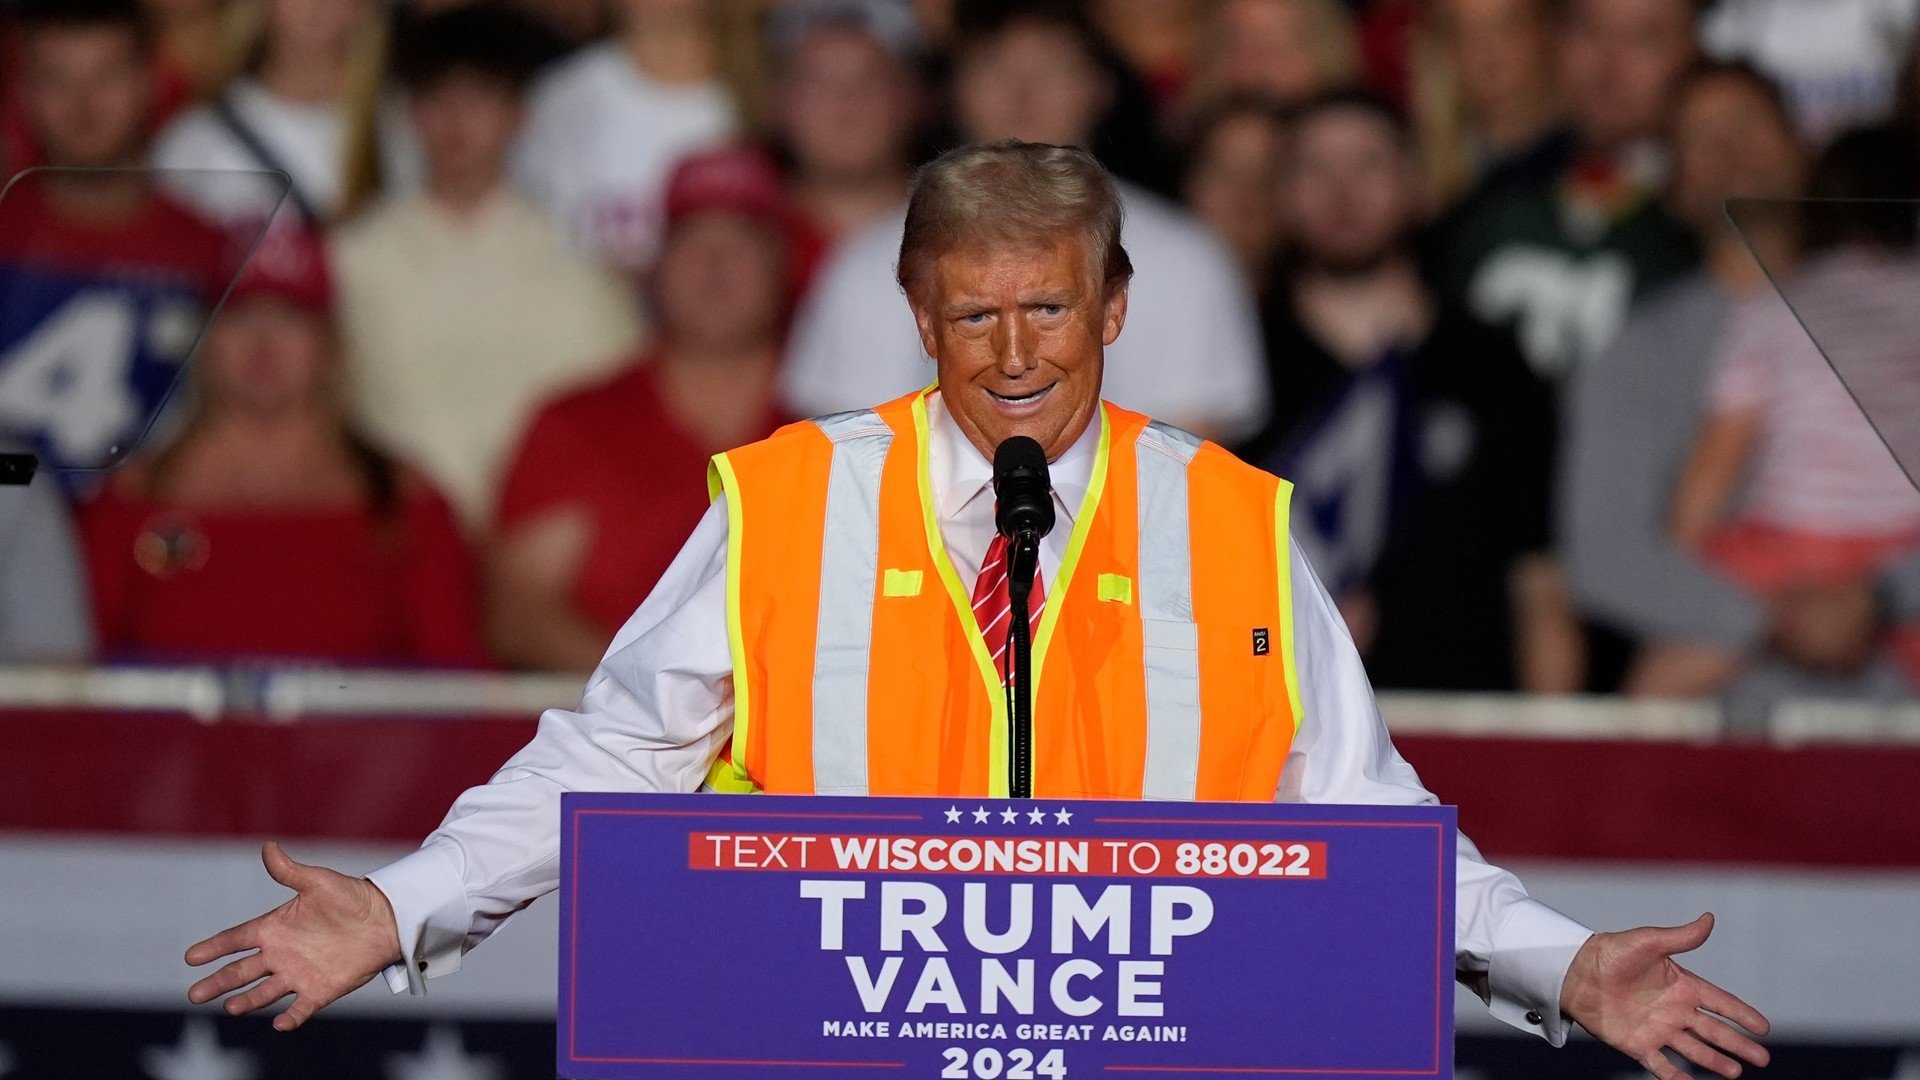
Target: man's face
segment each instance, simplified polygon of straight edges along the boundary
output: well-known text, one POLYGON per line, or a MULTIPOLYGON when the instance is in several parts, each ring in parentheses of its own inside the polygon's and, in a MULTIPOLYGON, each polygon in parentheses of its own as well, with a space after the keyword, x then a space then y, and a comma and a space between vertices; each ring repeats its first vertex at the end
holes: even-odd
POLYGON ((1226 0, 1219 9, 1215 63, 1220 83, 1231 92, 1267 97, 1280 102, 1296 102, 1323 88, 1326 77, 1314 41, 1315 34, 1309 15, 1299 4, 1283 0, 1226 0))
POLYGON ((1561 78, 1570 118, 1583 139, 1601 148, 1616 148, 1636 140, 1657 135, 1665 124, 1677 81, 1696 58, 1696 48, 1690 0, 1574 0, 1561 40, 1561 78))
POLYGON ((786 269, 784 240, 770 223, 725 209, 696 212, 671 227, 654 272, 659 321, 668 344, 705 352, 744 351, 763 348, 777 339, 783 308, 786 269))
POLYGON ((1111 99, 1110 79, 1096 67, 1084 47, 1066 29, 1035 21, 1014 22, 992 39, 976 44, 958 59, 952 82, 959 123, 970 141, 986 143, 1008 139, 1085 147, 1111 99))
POLYGON ((899 170, 904 160, 916 105, 913 82, 903 65, 870 36, 853 29, 827 27, 807 33, 795 47, 776 103, 783 132, 803 172, 817 176, 863 178, 881 170, 899 170))
POLYGON ((452 179, 471 184, 489 184, 501 176, 507 151, 521 120, 520 100, 512 87, 502 80, 464 71, 453 71, 414 96, 411 110, 431 175, 437 179, 452 179))
POLYGON ((936 361, 939 388, 948 410, 976 448, 989 457, 1003 440, 1018 434, 1036 439, 1050 460, 1058 457, 1082 434, 1099 404, 1104 348, 1119 336, 1126 312, 1125 286, 1107 293, 1080 233, 1069 231, 1028 249, 967 247, 939 255, 916 284, 912 304, 924 348, 936 361))
POLYGON ((1550 78, 1552 39, 1539 0, 1447 0, 1441 5, 1442 22, 1464 98, 1482 113, 1513 106, 1523 96, 1543 93, 1550 78))
POLYGON ((153 98, 150 66, 131 31, 114 27, 74 27, 48 26, 32 31, 26 53, 25 107, 33 131, 50 165, 68 167, 126 167, 141 165, 145 130, 153 98))
POLYGON ((1419 184, 1410 157, 1387 122, 1358 109, 1332 109, 1312 115, 1296 128, 1284 159, 1280 196, 1286 232, 1292 235, 1310 265, 1338 272, 1366 271, 1399 248, 1416 216, 1419 184))
POLYGON ((1739 197, 1790 198, 1799 195, 1806 173, 1806 156, 1784 118, 1758 87, 1742 77, 1729 75, 1702 78, 1691 85, 1677 107, 1673 141, 1676 167, 1672 201, 1675 211, 1702 233, 1725 228, 1719 214, 1726 200, 1739 197))

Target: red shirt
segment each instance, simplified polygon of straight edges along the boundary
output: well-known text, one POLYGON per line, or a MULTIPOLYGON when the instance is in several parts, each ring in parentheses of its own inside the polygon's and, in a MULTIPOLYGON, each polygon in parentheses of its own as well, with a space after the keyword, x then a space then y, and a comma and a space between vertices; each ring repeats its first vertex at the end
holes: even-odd
POLYGON ((87 551, 101 651, 109 658, 171 659, 304 658, 353 663, 483 665, 488 662, 480 639, 477 573, 448 502, 426 484, 408 476, 400 484, 395 507, 383 517, 365 506, 278 509, 202 508, 160 504, 109 485, 81 512, 80 525, 87 551))
MULTIPOLYGON (((708 507, 706 472, 710 456, 729 447, 706 446, 678 421, 657 391, 651 358, 643 358, 609 378, 553 400, 537 413, 509 469, 497 514, 500 532, 557 509, 584 511, 593 523, 588 551, 572 590, 575 606, 611 637, 649 594, 708 507)), ((787 419, 770 410, 751 437, 758 440, 787 419)))

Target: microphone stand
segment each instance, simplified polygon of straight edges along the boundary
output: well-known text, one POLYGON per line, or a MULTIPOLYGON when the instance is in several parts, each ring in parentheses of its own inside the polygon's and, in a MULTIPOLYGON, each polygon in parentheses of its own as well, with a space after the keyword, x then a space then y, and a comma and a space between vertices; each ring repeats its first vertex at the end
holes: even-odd
POLYGON ((1022 529, 1014 537, 1009 556, 1009 637, 1008 660, 1010 671, 1007 681, 1008 711, 1011 727, 1009 794, 1015 798, 1032 798, 1031 751, 1032 730, 1031 653, 1029 602, 1038 559, 1038 535, 1031 529, 1022 529))

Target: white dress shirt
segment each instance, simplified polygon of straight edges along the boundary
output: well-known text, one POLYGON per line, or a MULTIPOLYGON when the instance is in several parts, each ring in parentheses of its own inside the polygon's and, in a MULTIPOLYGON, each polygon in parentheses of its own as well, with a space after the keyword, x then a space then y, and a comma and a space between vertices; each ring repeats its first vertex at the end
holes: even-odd
MULTIPOLYGON (((458 970, 464 952, 498 928, 502 921, 558 885, 560 798, 563 791, 695 792, 731 733, 732 693, 725 601, 726 511, 716 500, 650 596, 617 635, 575 711, 548 710, 535 735, 487 784, 465 791, 421 849, 369 875, 392 903, 407 961, 386 972, 390 987, 424 993, 424 979, 458 970)), ((1438 802, 1390 743, 1357 652, 1331 601, 1295 546, 1292 564, 1297 667, 1304 715, 1280 780, 1280 800, 1325 803, 1427 805, 1438 802)), ((1457 864, 1456 967, 1473 976, 1497 1017, 1560 1044, 1568 1033, 1558 1005, 1564 975, 1590 930, 1529 897, 1515 876, 1486 862, 1463 835, 1457 864)), ((990 464, 961 433, 936 394, 929 400, 930 475, 943 538, 969 589, 994 531, 990 464)), ((1094 425, 1050 466, 1059 521, 1041 546, 1041 573, 1053 577, 1090 478, 1098 429, 1094 425)))

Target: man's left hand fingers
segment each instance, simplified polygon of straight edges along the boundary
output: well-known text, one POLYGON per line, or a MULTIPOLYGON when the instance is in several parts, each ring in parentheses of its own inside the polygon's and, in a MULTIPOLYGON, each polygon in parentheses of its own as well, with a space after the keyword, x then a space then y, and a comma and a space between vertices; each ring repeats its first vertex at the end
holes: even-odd
POLYGON ((1674 1036, 1670 1043, 1671 1047, 1689 1061, 1731 1080, 1740 1076, 1742 1071, 1740 1064, 1709 1046, 1704 1042, 1683 1030, 1674 1036))
POLYGON ((1766 1035, 1770 1029, 1770 1022, 1758 1010, 1734 995, 1696 975, 1701 992, 1701 1007, 1730 1020, 1746 1030, 1758 1035, 1766 1035))
POLYGON ((1740 1031, 1723 1019, 1706 1013, 1699 1013, 1689 1025, 1690 1029, 1702 1039, 1758 1067, 1766 1067, 1770 1062, 1770 1052, 1761 1044, 1740 1031))
POLYGON ((294 991, 283 976, 276 974, 247 990, 228 999, 225 1004, 226 1011, 231 1015, 238 1016, 270 1005, 294 991))

